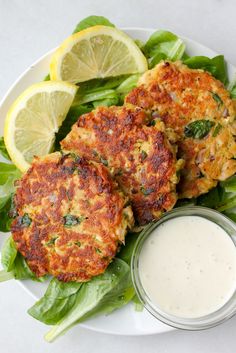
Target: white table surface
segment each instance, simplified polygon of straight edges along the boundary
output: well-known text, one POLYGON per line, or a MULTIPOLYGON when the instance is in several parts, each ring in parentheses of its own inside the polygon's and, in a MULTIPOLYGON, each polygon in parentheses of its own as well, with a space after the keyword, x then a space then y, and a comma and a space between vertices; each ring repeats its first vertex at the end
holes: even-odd
MULTIPOLYGON (((34 61, 50 49, 57 46, 67 35, 71 33, 76 23, 81 19, 92 14, 103 15, 107 17, 119 27, 131 26, 150 27, 167 29, 198 41, 225 55, 227 59, 236 65, 236 0, 84 0, 0 0, 0 98, 22 72, 34 61)), ((137 353, 141 352, 176 353, 194 353, 198 352, 231 353, 236 352, 236 317, 219 327, 204 332, 191 332, 175 331, 165 334, 142 337, 126 337, 107 335, 88 331, 77 326, 53 344, 44 343, 43 337, 47 327, 33 319, 25 312, 33 303, 32 298, 14 281, 0 284, 0 353, 45 353, 50 352, 65 353, 78 352, 115 353, 122 352, 137 353)))

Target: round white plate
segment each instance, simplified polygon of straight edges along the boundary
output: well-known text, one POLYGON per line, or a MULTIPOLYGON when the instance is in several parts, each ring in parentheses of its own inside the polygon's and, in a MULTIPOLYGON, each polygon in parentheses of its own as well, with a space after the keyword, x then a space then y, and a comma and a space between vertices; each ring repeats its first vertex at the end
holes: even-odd
MULTIPOLYGON (((169 331, 174 329, 157 320, 145 310, 138 312, 134 310, 134 305, 131 303, 125 307, 107 316, 103 316, 93 319, 92 319, 81 325, 82 326, 95 331, 120 335, 140 335, 155 334, 169 331)), ((10 106, 20 93, 33 83, 41 81, 47 74, 49 70, 49 63, 51 55, 54 49, 42 57, 25 71, 12 86, 6 94, 0 104, 0 136, 2 136, 5 116, 10 106)), ((186 38, 183 38, 186 44, 188 55, 204 55, 210 57, 217 55, 214 51, 204 46, 186 38)), ((48 283, 38 283, 31 281, 18 281, 24 288, 27 292, 37 300, 42 296, 46 289, 48 283)), ((125 28, 124 31, 129 35, 135 39, 146 41, 154 30, 153 29, 131 28, 125 28)), ((229 77, 232 79, 236 73, 236 69, 232 65, 228 64, 229 77)), ((6 236, 0 236, 0 246, 6 236)))

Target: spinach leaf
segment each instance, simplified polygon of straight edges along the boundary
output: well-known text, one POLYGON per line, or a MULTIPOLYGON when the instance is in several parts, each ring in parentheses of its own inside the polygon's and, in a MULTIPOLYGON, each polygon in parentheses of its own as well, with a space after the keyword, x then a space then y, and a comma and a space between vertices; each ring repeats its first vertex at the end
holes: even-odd
POLYGON ((217 204, 217 207, 214 208, 220 212, 224 212, 231 209, 236 207, 236 195, 234 194, 231 196, 230 196, 222 201, 218 206, 217 204))
POLYGON ((21 226, 21 228, 25 228, 29 227, 32 222, 32 220, 26 212, 22 217, 19 217, 19 222, 21 226))
POLYGON ((184 60, 184 64, 185 64, 189 67, 195 69, 202 69, 209 72, 216 78, 221 81, 225 85, 227 85, 228 81, 228 76, 226 63, 223 55, 218 55, 218 56, 211 58, 210 58, 203 56, 194 56, 184 60))
POLYGON ((14 278, 22 280, 29 279, 37 281, 41 281, 40 282, 45 280, 46 279, 42 277, 40 278, 36 277, 36 276, 30 269, 24 257, 18 252, 13 265, 13 269, 12 270, 14 274, 14 278))
POLYGON ((116 92, 112 89, 104 89, 106 90, 101 90, 90 92, 79 97, 79 95, 77 96, 78 102, 78 104, 83 104, 99 100, 107 99, 111 99, 116 97, 116 92))
POLYGON ((129 75, 123 75, 115 77, 100 79, 94 79, 80 83, 79 89, 76 94, 75 100, 75 104, 79 104, 80 102, 80 97, 85 95, 86 94, 90 93, 103 91, 105 90, 114 89, 120 85, 123 81, 130 77, 129 75))
POLYGON ((217 207, 220 203, 222 198, 222 190, 217 186, 209 191, 207 194, 204 194, 198 197, 196 201, 198 206, 213 208, 217 207))
POLYGON ((16 256, 17 256, 17 250, 15 246, 15 244, 11 236, 10 237, 6 239, 1 250, 1 262, 4 269, 4 270, 8 272, 12 270, 16 256))
POLYGON ((1 260, 4 271, 1 271, 1 277, 0 281, 1 281, 13 278, 18 279, 30 279, 38 281, 42 281, 46 279, 42 277, 41 278, 37 278, 35 274, 31 271, 24 258, 17 250, 13 239, 11 235, 5 242, 2 248, 1 253, 1 260), (9 273, 9 275, 6 274, 9 273))
MULTIPOLYGON (((140 234, 145 228, 137 232, 129 233, 127 235, 125 241, 125 245, 122 245, 122 246, 119 253, 118 251, 117 257, 122 259, 124 261, 129 265, 131 264, 131 260, 135 245, 140 234)), ((134 296, 132 299, 133 302, 135 307, 135 311, 142 311, 143 309, 143 304, 142 304, 136 294, 134 296)))
MULTIPOLYGON (((95 79, 81 83, 78 91, 74 100, 73 105, 78 105, 88 103, 90 103, 94 101, 101 100, 108 98, 112 98, 116 97, 119 93, 123 93, 125 89, 122 89, 122 83, 130 78, 139 76, 137 75, 130 75, 132 76, 125 75, 112 78, 100 79, 95 79), (116 92, 117 87, 120 89, 116 92)), ((127 80, 125 93, 128 92, 127 87, 127 82, 129 87, 130 85, 127 80)))
POLYGON ((153 188, 144 188, 143 185, 140 189, 140 190, 143 194, 143 195, 147 196, 154 192, 156 190, 153 188))
POLYGON ((236 175, 233 176, 224 181, 220 182, 220 186, 224 188, 226 192, 236 192, 236 175))
POLYGON ((143 49, 146 56, 149 60, 149 68, 153 67, 162 60, 167 59, 174 61, 182 59, 185 49, 185 45, 183 41, 177 36, 169 31, 160 30, 153 33, 148 40, 145 45, 143 49))
POLYGON ((60 148, 60 141, 66 137, 66 136, 70 131, 73 124, 76 123, 80 116, 91 111, 93 109, 92 105, 90 108, 88 105, 74 105, 76 106, 72 106, 69 111, 66 118, 63 122, 57 134, 56 133, 55 150, 59 150, 60 148))
POLYGON ((11 272, 13 273, 15 279, 22 280, 30 279, 34 281, 40 282, 44 282, 47 278, 47 276, 39 277, 36 276, 34 272, 32 272, 27 263, 24 257, 23 257, 18 251, 14 262, 13 267, 11 272))
POLYGON ((137 82, 140 75, 138 74, 128 76, 126 75, 113 78, 101 79, 96 79, 81 83, 78 91, 74 100, 73 104, 68 113, 66 118, 63 123, 56 135, 56 139, 55 148, 56 150, 60 149, 60 141, 69 133, 72 126, 79 118, 81 115, 89 112, 93 109, 99 106, 104 106, 119 105, 123 104, 124 96, 132 89, 137 85, 137 82))
POLYGON ((76 225, 81 223, 82 222, 84 218, 82 217, 78 217, 74 215, 70 214, 68 214, 63 217, 64 219, 64 225, 65 227, 69 227, 69 228, 76 225))
POLYGON ((222 128, 222 125, 219 123, 218 123, 215 128, 213 132, 212 136, 215 137, 218 135, 222 128))
MULTIPOLYGON (((0 231, 3 232, 9 232, 10 230, 12 219, 10 215, 10 212, 12 208, 12 198, 10 197, 6 202, 4 206, 1 210, 0 208, 0 231)), ((1 189, 1 185, 0 187, 1 189)))
MULTIPOLYGON (((130 267, 125 262, 120 259, 114 259, 114 260, 103 274, 95 277, 91 280, 89 282, 83 283, 79 291, 77 292, 74 306, 68 311, 66 315, 62 317, 60 321, 49 331, 45 337, 47 341, 52 342, 59 336, 63 334, 74 325, 87 319, 98 315, 112 312, 112 311, 125 305, 131 300, 134 295, 134 290, 132 284, 130 273, 130 267)), ((42 319, 39 315, 38 319, 41 321, 42 319)))
POLYGON ((7 181, 9 178, 13 176, 16 179, 20 177, 21 175, 20 171, 12 164, 11 164, 0 162, 0 185, 4 185, 7 181))
POLYGON ((93 15, 95 16, 90 16, 84 19, 78 23, 73 33, 75 33, 85 29, 91 27, 98 25, 108 26, 111 27, 115 27, 109 20, 102 16, 97 16, 93 15))
POLYGON ((223 213, 234 222, 236 223, 236 214, 234 210, 234 212, 232 211, 227 211, 223 212, 223 213))
POLYGON ((196 205, 196 201, 197 202, 195 198, 190 198, 192 199, 178 199, 177 202, 174 207, 176 208, 181 207, 192 206, 196 205))
POLYGON ((129 265, 130 265, 131 261, 132 253, 140 232, 136 233, 128 233, 125 239, 125 245, 122 246, 119 253, 117 254, 117 258, 118 257, 124 261, 129 265))
POLYGON ((115 103, 123 104, 124 95, 131 91, 137 84, 138 79, 140 76, 139 74, 135 74, 129 76, 125 75, 113 78, 101 79, 96 79, 82 83, 81 84, 79 89, 76 95, 73 105, 78 105, 91 103, 96 105, 97 107, 100 100, 100 105, 104 105, 103 102, 106 101, 110 103, 109 100, 113 101, 115 102, 111 104, 117 104, 115 103))
POLYGON ((73 306, 75 304, 76 296, 81 287, 82 283, 74 282, 70 282, 66 283, 58 281, 57 279, 53 278, 50 282, 48 287, 44 296, 31 307, 28 311, 29 314, 36 319, 45 323, 45 324, 52 325, 56 324, 73 306))
POLYGON ((198 139, 201 139, 208 135, 209 131, 210 131, 211 127, 215 125, 215 123, 209 120, 205 120, 204 119, 200 120, 197 120, 190 123, 186 126, 185 125, 184 133, 186 137, 190 137, 198 139))
POLYGON ((141 51, 143 51, 144 46, 145 44, 142 40, 138 39, 135 39, 134 41, 137 46, 138 46, 141 51))
POLYGON ((9 164, 0 162, 0 231, 7 232, 9 231, 11 220, 11 219, 9 215, 10 208, 11 210, 12 197, 15 190, 15 186, 14 184, 16 180, 20 178, 21 174, 19 170, 12 164, 9 164))
POLYGON ((217 210, 220 212, 233 212, 232 208, 236 207, 236 196, 235 192, 230 192, 234 190, 235 190, 235 177, 233 177, 221 183, 211 190, 206 194, 202 195, 197 198, 197 205, 212 208, 217 210))
POLYGON ((217 103, 219 107, 223 105, 223 102, 219 95, 213 92, 211 92, 213 98, 217 103))
POLYGON ((124 96, 130 92, 131 90, 137 86, 138 80, 139 79, 141 75, 139 74, 134 74, 124 79, 115 90, 118 95, 119 93, 120 99, 120 104, 123 104, 124 98, 124 96))
POLYGON ((96 108, 100 106, 104 106, 108 107, 114 105, 121 105, 120 102, 120 100, 118 96, 117 95, 112 98, 106 98, 101 100, 97 100, 96 102, 96 100, 92 102, 93 107, 96 108))
POLYGON ((236 83, 235 86, 231 89, 230 94, 230 95, 232 99, 236 99, 236 83))
POLYGON ((0 153, 5 159, 10 160, 11 160, 6 148, 4 141, 4 138, 2 137, 0 137, 0 153))
POLYGON ((151 57, 149 58, 148 63, 149 69, 151 69, 155 67, 160 61, 168 59, 166 55, 162 53, 157 53, 155 54, 151 57))
POLYGON ((134 303, 135 307, 135 311, 141 312, 142 310, 143 312, 143 306, 142 302, 141 302, 136 294, 135 294, 132 300, 134 303))
POLYGON ((100 159, 101 163, 105 166, 108 166, 108 161, 104 158, 101 156, 100 159))
POLYGON ((118 86, 116 89, 116 92, 124 94, 130 92, 131 90, 137 86, 138 79, 139 79, 141 75, 139 74, 134 74, 124 78, 124 79, 118 86))
POLYGON ((120 279, 115 287, 106 293, 94 309, 90 311, 81 317, 78 321, 78 323, 83 322, 88 319, 100 315, 105 314, 109 314, 115 310, 125 305, 132 300, 135 294, 135 291, 133 287, 131 278, 130 269, 126 264, 123 263, 123 268, 127 266, 127 274, 125 269, 126 274, 122 274, 122 280, 120 279))
POLYGON ((50 74, 47 74, 44 79, 44 81, 50 81, 50 74))

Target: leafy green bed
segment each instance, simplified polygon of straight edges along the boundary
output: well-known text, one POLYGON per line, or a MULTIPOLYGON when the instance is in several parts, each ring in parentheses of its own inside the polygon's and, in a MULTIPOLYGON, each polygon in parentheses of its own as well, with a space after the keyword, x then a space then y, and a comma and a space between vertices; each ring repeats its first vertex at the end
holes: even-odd
MULTIPOLYGON (((27 312, 33 317, 53 327, 46 336, 47 341, 52 341, 72 326, 96 315, 110 313, 114 310, 125 305, 132 299, 137 303, 130 275, 130 261, 133 248, 138 235, 137 233, 127 235, 126 243, 105 272, 86 283, 63 283, 54 278, 50 282, 45 295, 27 312)), ((223 55, 219 55, 213 58, 202 56, 189 57, 183 41, 174 34, 167 31, 156 31, 145 44, 138 40, 135 41, 145 55, 151 68, 164 59, 181 60, 191 68, 198 68, 208 71, 225 85, 230 90, 232 98, 236 98, 236 85, 232 83, 228 85, 227 67, 223 55)), ((88 112, 100 105, 122 105, 124 97, 130 90, 136 86, 139 75, 134 75, 106 79, 99 79, 82 83, 75 100, 65 120, 56 137, 55 149, 59 149, 59 142, 66 136, 73 124, 81 114, 88 112)), ((14 216, 14 210, 12 206, 12 199, 15 189, 14 182, 22 175, 10 161, 2 138, 0 138, 0 153, 6 159, 6 163, 0 163, 0 231, 9 232, 11 221, 14 216)), ((213 208, 225 214, 236 222, 236 175, 228 180, 221 183, 207 194, 191 200, 182 200, 177 203, 177 207, 192 204, 213 208)), ((2 263, 3 269, 0 273, 0 281, 12 279, 29 279, 42 282, 48 278, 36 278, 21 254, 17 252, 13 239, 9 236, 2 249, 2 263)), ((78 23, 74 33, 91 26, 98 25, 115 26, 103 17, 91 16, 78 23)), ((189 133, 195 129, 194 125, 189 133)), ((50 76, 44 79, 49 80, 50 76)))

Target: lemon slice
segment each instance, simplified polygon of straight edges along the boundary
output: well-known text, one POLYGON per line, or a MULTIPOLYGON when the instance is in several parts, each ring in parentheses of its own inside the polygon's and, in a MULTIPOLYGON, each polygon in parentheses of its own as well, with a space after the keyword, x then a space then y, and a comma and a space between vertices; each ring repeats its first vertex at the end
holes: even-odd
POLYGON ((4 139, 9 155, 16 166, 22 171, 27 170, 34 156, 42 156, 52 151, 55 139, 55 135, 65 118, 72 103, 78 87, 69 83, 63 82, 48 81, 35 84, 31 86, 20 95, 10 108, 6 118, 4 130, 4 139))
POLYGON ((59 80, 68 81, 72 83, 76 83, 85 81, 96 78, 101 78, 112 77, 126 74, 141 73, 148 69, 147 60, 141 51, 131 38, 124 33, 112 27, 100 26, 93 26, 72 35, 63 42, 53 55, 50 64, 50 76, 52 80, 59 80))

